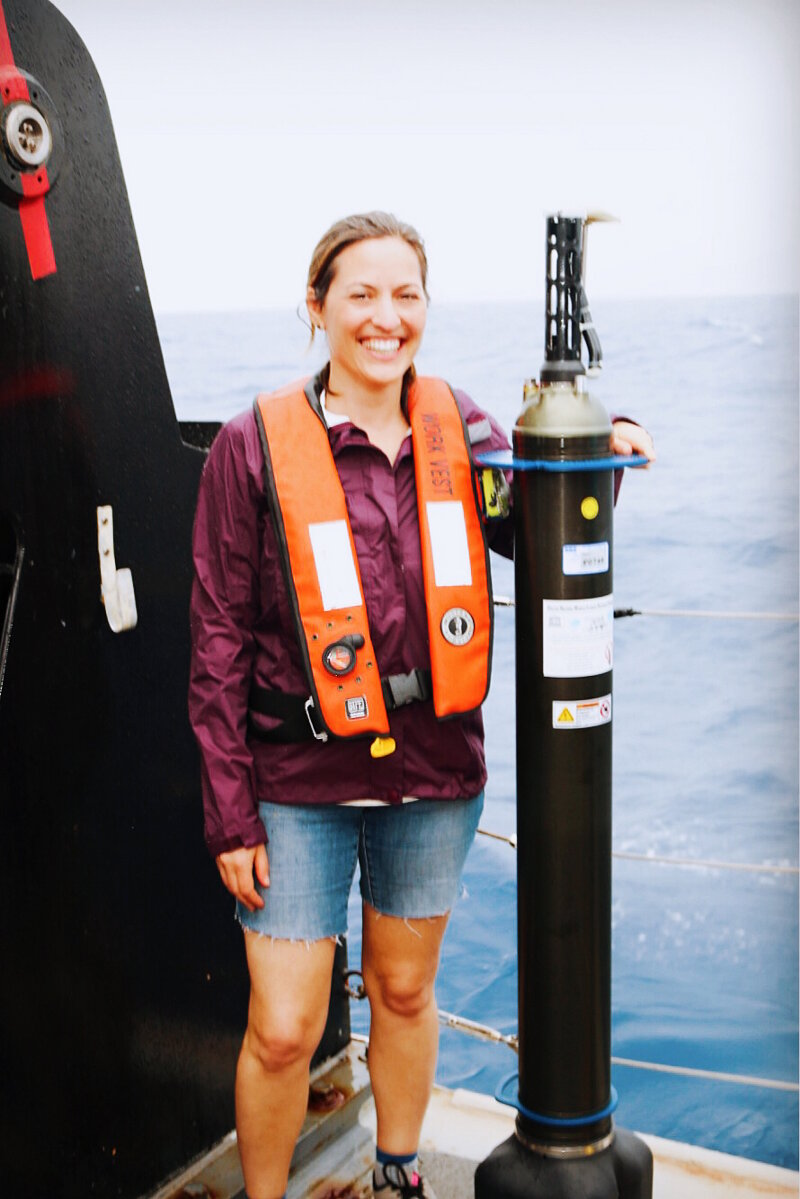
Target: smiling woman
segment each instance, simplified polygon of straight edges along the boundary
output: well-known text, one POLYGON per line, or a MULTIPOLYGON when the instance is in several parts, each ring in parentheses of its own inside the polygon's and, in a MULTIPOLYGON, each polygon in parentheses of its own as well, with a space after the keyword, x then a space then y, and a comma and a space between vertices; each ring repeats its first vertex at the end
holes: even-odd
POLYGON ((319 242, 309 271, 307 301, 313 329, 325 330, 330 360, 316 378, 258 398, 256 409, 224 427, 210 453, 200 490, 196 526, 191 715, 203 758, 207 841, 243 925, 251 985, 249 1020, 237 1072, 237 1131, 248 1194, 263 1199, 281 1196, 306 1106, 309 1063, 325 1022, 336 937, 346 932, 348 895, 356 863, 360 862, 364 925, 362 971, 371 1007, 370 1067, 378 1120, 374 1187, 386 1199, 432 1196, 416 1167, 416 1146, 434 1075, 438 1031, 434 986, 441 942, 480 814, 486 777, 480 707, 488 687, 492 613, 486 541, 510 552, 510 528, 485 526, 472 482, 471 441, 485 450, 508 445, 501 429, 466 396, 436 379, 417 379, 414 367, 427 316, 427 260, 420 235, 388 214, 372 213, 338 221, 319 242), (297 470, 298 445, 303 447, 304 471, 297 470), (460 637, 449 632, 458 610, 460 637), (442 514, 451 533, 440 536, 442 514))

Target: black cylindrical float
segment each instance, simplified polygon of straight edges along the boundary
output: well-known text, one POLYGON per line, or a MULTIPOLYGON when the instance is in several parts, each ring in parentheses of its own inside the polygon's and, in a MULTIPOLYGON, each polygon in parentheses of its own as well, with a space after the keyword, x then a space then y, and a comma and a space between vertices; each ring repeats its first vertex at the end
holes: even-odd
POLYGON ((478 1167, 475 1199, 522 1196, 555 1199, 648 1199, 652 1190, 652 1164, 648 1148, 630 1134, 615 1131, 612 1118, 614 1096, 610 1078, 611 795, 613 474, 609 448, 611 425, 605 409, 587 393, 580 356, 582 220, 560 216, 548 218, 545 359, 540 384, 526 383, 525 403, 513 432, 516 600, 519 1037, 518 1091, 507 1097, 518 1109, 516 1133, 478 1167))
MULTIPOLYGON (((613 636, 613 603, 611 594, 612 472, 603 469, 577 472, 516 471, 513 500, 517 514, 516 574, 519 998, 526 1019, 520 1023, 520 1103, 548 1119, 585 1117, 609 1108, 610 1098, 611 651, 613 636)), ((607 457, 610 427, 604 410, 568 381, 537 389, 523 411, 514 432, 515 457, 523 459, 607 457)), ((610 1131, 610 1114, 585 1127, 545 1125, 521 1116, 526 1132, 539 1140, 600 1139, 610 1131)))

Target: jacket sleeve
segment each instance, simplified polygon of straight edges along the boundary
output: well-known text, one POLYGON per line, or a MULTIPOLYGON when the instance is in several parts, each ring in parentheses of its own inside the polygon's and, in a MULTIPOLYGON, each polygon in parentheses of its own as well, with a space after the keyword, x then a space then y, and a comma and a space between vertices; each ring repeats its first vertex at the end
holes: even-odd
POLYGON ((258 814, 252 754, 246 740, 247 709, 254 654, 254 629, 258 616, 259 586, 259 510, 265 500, 252 471, 248 469, 243 422, 235 421, 223 428, 212 446, 201 480, 193 534, 194 577, 190 613, 192 644, 189 696, 189 716, 200 750, 206 841, 212 856, 240 846, 252 847, 267 840, 258 814))

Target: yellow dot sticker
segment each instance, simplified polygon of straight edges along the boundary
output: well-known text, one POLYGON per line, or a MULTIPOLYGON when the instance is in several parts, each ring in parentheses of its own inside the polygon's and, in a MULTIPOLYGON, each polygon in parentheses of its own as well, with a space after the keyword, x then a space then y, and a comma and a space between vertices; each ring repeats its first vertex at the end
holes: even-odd
POLYGON ((581 502, 580 509, 584 518, 591 521, 597 517, 599 510, 599 504, 597 500, 594 496, 586 496, 581 502))

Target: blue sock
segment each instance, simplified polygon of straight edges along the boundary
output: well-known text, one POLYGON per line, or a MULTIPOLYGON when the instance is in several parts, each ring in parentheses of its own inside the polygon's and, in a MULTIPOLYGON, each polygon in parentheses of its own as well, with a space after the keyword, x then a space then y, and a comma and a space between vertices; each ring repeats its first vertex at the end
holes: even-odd
POLYGON ((396 1184, 400 1179, 400 1171, 396 1168, 400 1167, 409 1181, 414 1173, 418 1173, 417 1151, 407 1154, 394 1154, 383 1151, 380 1147, 376 1147, 376 1164, 374 1174, 375 1185, 382 1186, 388 1183, 396 1184))

